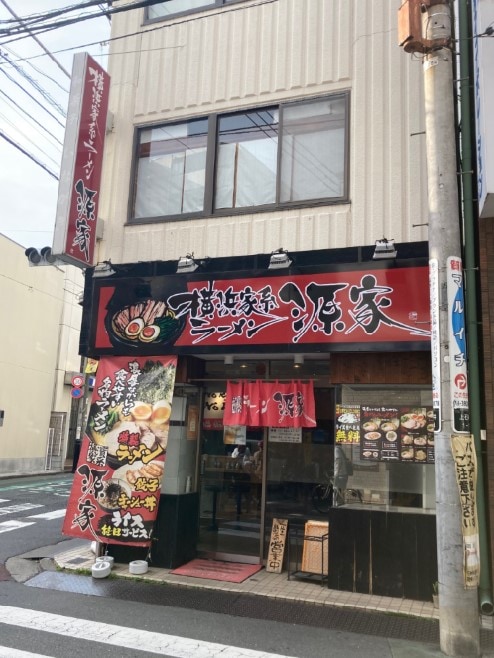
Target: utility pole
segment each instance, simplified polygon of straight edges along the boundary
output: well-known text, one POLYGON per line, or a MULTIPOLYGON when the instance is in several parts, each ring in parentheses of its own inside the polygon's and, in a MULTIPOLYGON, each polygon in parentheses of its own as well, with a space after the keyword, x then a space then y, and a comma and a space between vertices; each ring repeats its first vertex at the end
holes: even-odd
POLYGON ((433 378, 433 398, 436 416, 435 451, 436 512, 439 596, 440 642, 442 651, 449 656, 478 656, 480 651, 478 592, 476 587, 465 589, 464 552, 462 530, 462 511, 451 444, 452 436, 460 431, 469 434, 468 406, 464 414, 465 426, 459 429, 455 413, 451 382, 454 363, 450 348, 452 307, 448 294, 448 280, 451 274, 451 258, 461 264, 461 242, 458 194, 452 42, 451 38, 452 14, 450 0, 405 0, 399 12, 400 45, 408 52, 418 52, 422 55, 424 79, 425 121, 429 200, 429 247, 431 278, 431 315, 433 378))

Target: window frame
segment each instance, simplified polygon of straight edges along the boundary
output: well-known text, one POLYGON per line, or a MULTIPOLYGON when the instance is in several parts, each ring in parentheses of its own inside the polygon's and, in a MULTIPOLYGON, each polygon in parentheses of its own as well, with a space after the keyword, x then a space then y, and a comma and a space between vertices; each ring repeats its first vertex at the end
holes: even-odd
POLYGON ((214 0, 208 4, 206 4, 207 0, 204 0, 205 4, 199 7, 188 9, 163 16, 149 17, 149 7, 144 7, 144 18, 143 23, 144 25, 151 24, 162 21, 171 20, 175 19, 175 18, 208 11, 216 10, 223 7, 233 4, 238 4, 242 2, 246 2, 248 0, 214 0))
POLYGON ((229 111, 217 112, 204 116, 191 116, 169 121, 136 126, 134 131, 133 150, 133 159, 131 173, 131 190, 129 196, 127 224, 134 225, 175 221, 184 221, 202 218, 243 215, 263 212, 349 203, 349 184, 350 116, 351 109, 350 98, 350 90, 343 90, 320 96, 260 105, 241 108, 233 108, 229 111), (189 122, 201 118, 208 118, 208 133, 206 143, 206 167, 204 183, 205 188, 203 209, 199 211, 172 215, 160 215, 136 218, 134 214, 137 191, 137 181, 139 162, 140 135, 142 131, 163 126, 189 122), (280 202, 281 187, 283 120, 283 108, 319 103, 323 100, 343 99, 345 106, 343 184, 343 195, 336 197, 328 197, 280 202), (274 107, 279 109, 276 185, 276 198, 274 203, 261 205, 233 208, 214 208, 214 200, 219 146, 218 133, 219 117, 245 113, 274 107))

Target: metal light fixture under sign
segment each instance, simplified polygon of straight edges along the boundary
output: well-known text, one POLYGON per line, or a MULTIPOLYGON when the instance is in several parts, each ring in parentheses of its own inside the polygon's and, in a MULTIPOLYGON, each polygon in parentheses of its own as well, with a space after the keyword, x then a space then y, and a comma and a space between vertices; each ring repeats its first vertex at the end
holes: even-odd
POLYGON ((281 248, 271 253, 268 269, 278 269, 287 268, 291 265, 293 261, 287 251, 281 248))
POLYGON ((397 252, 395 248, 394 240, 389 240, 384 238, 381 240, 377 240, 375 243, 375 250, 373 256, 373 260, 386 259, 393 259, 397 257, 397 252))

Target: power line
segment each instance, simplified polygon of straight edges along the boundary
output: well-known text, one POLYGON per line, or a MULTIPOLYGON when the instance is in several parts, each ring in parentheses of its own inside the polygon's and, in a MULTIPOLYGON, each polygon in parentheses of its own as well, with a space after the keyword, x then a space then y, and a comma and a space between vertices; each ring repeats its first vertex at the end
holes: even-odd
POLYGON ((20 151, 44 170, 57 181, 59 180, 59 177, 55 174, 45 165, 40 161, 33 155, 27 151, 13 140, 10 138, 0 129, 0 137, 6 141, 20 151))
POLYGON ((44 105, 29 92, 17 81, 11 76, 7 72, 4 68, 0 67, 0 71, 12 82, 16 85, 38 105, 47 113, 63 128, 65 127, 63 123, 59 121, 57 117, 52 114, 44 105))
POLYGON ((0 87, 0 94, 7 98, 10 103, 11 103, 27 116, 31 120, 35 123, 62 147, 63 143, 57 138, 53 135, 51 131, 34 117, 24 108, 13 99, 4 91, 0 87))
POLYGON ((36 143, 23 131, 11 121, 8 117, 1 113, 0 112, 0 117, 16 131, 24 138, 30 143, 43 155, 55 165, 55 167, 59 166, 59 162, 55 160, 45 151, 36 143))
MULTIPOLYGON (((147 29, 108 38, 109 39, 85 43, 74 46, 56 50, 53 54, 58 54, 74 50, 78 50, 92 46, 110 43, 135 36, 147 35, 153 32, 165 29, 171 27, 175 27, 200 20, 204 19, 203 15, 173 21, 172 25, 165 23, 149 28, 146 26, 147 29)), ((267 5, 279 2, 279 0, 262 0, 259 2, 249 6, 249 8, 267 5)), ((240 5, 222 10, 222 15, 247 9, 240 5)), ((19 61, 26 61, 39 58, 43 55, 36 55, 16 60, 19 61)), ((121 10, 128 9, 134 9, 135 5, 127 5, 121 10)), ((109 55, 126 54, 126 52, 117 53, 109 53, 109 55)), ((91 16, 94 18, 101 17, 101 14, 91 16)), ((152 50, 162 50, 160 48, 152 50)), ((11 41, 16 41, 16 38, 11 41)), ((135 51, 127 51, 130 52, 137 52, 135 51)))
MULTIPOLYGON (((137 9, 161 3, 164 0, 139 0, 131 4, 118 7, 112 7, 106 11, 102 11, 84 14, 71 18, 64 18, 46 25, 46 20, 51 18, 52 16, 48 14, 44 15, 39 15, 31 19, 23 19, 17 16, 19 25, 0 29, 0 36, 7 36, 22 35, 28 33, 31 37, 36 33, 41 33, 83 21, 137 9)), ((98 5, 99 3, 92 0, 90 2, 58 10, 53 15, 72 12, 78 9, 84 9, 90 6, 98 5)), ((5 0, 0 0, 5 6, 6 4, 5 0)))
MULTIPOLYGON (((28 60, 24 60, 39 74, 42 75, 59 87, 59 89, 68 94, 69 90, 61 85, 55 78, 51 76, 45 71, 44 71, 28 60)), ((22 61, 19 55, 11 48, 5 47, 5 48, 10 54, 16 58, 15 60, 10 59, 10 63, 22 61)))
MULTIPOLYGON (((60 163, 59 161, 55 160, 34 141, 22 130, 17 126, 4 114, 0 113, 0 117, 7 123, 28 142, 43 155, 55 165, 55 167, 59 167, 60 163)), ((9 138, 13 140, 15 138, 11 137, 9 138)))
POLYGON ((39 92, 44 99, 66 119, 66 112, 60 105, 51 95, 48 91, 47 91, 18 64, 10 60, 9 56, 0 49, 0 57, 6 61, 39 92))
MULTIPOLYGON (((56 64, 69 79, 71 77, 67 70, 63 66, 35 35, 30 33, 29 30, 27 30, 31 36, 35 41, 42 49, 56 64)), ((11 14, 13 16, 22 24, 22 20, 9 6, 5 0, 0 0, 2 3, 11 14)))

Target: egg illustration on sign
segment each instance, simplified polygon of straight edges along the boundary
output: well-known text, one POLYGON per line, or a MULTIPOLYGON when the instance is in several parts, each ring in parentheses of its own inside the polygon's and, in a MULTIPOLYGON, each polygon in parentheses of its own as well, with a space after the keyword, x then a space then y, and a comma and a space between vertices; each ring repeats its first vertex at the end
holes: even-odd
POLYGON ((155 424, 163 424, 169 421, 171 413, 171 407, 169 403, 164 400, 160 400, 153 405, 151 415, 152 422, 155 424))

